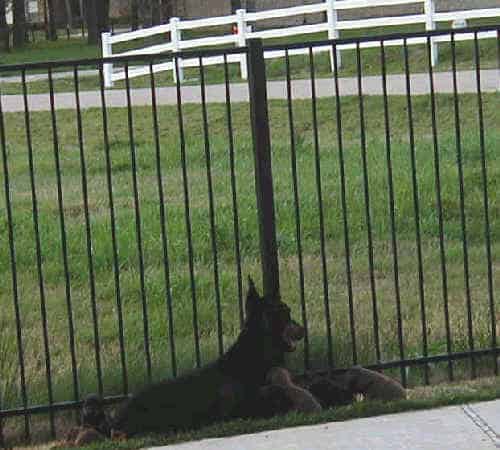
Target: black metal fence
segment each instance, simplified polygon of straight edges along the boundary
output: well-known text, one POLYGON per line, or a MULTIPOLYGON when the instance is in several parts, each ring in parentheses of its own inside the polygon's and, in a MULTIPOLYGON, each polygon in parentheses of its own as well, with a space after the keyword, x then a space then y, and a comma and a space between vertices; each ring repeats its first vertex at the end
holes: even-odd
POLYGON ((150 65, 150 75, 137 80, 128 78, 114 90, 104 91, 103 60, 81 60, 1 67, 1 75, 19 75, 18 82, 3 84, 0 96, 0 141, 4 195, 0 203, 0 268, 4 282, 0 288, 0 439, 22 434, 28 439, 39 433, 47 416, 51 435, 64 426, 65 410, 75 408, 88 392, 97 392, 115 403, 144 383, 175 375, 218 356, 234 340, 243 321, 244 274, 261 275, 266 296, 281 295, 308 329, 303 347, 289 362, 296 371, 334 369, 358 364, 394 372, 406 386, 498 372, 495 291, 498 287, 500 139, 498 103, 499 26, 465 30, 426 32, 275 46, 266 50, 283 52, 283 59, 265 61, 260 41, 243 49, 181 53, 173 58, 198 57, 200 67, 189 70, 185 87, 154 71, 155 64, 172 60, 171 54, 119 58, 127 74, 139 63, 150 65), (227 57, 245 52, 249 58, 249 84, 241 84, 227 57), (449 42, 440 43, 441 64, 431 67, 432 40, 448 36, 449 42), (204 57, 223 56, 221 67, 204 67, 204 57), (30 71, 47 75, 33 84, 26 81, 30 71), (325 72, 330 54, 337 69, 333 76, 325 72), (95 76, 80 77, 83 68, 94 68, 95 76), (56 71, 69 71, 69 78, 55 78, 56 71), (496 39, 477 39, 487 32, 496 34, 496 39), (337 49, 351 45, 339 61, 337 49), (472 42, 460 39, 472 33, 472 42))

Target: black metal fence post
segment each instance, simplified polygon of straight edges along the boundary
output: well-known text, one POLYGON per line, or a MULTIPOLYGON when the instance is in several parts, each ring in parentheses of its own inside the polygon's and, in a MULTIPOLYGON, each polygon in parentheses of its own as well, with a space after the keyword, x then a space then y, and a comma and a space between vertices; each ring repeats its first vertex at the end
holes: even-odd
POLYGON ((279 268, 276 235, 274 199, 270 135, 267 105, 267 94, 265 65, 262 42, 260 39, 250 39, 248 43, 248 64, 250 111, 254 150, 255 166, 255 177, 261 256, 261 261, 263 276, 264 295, 277 301, 280 297, 279 278, 279 268))

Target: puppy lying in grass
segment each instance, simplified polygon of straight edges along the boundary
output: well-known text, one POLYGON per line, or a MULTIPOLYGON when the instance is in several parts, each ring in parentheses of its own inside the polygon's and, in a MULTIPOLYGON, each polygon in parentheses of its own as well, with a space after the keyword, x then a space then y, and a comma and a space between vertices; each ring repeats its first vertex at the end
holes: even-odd
POLYGON ((102 400, 97 395, 93 394, 86 398, 82 406, 81 415, 81 426, 72 428, 66 435, 65 439, 52 448, 70 447, 77 446, 77 447, 91 444, 97 442, 102 441, 111 436, 110 421, 108 415, 106 414, 102 400))
POLYGON ((312 393, 294 383, 288 370, 279 367, 275 367, 269 372, 267 378, 269 385, 262 388, 260 394, 262 398, 261 402, 263 408, 266 408, 268 401, 267 397, 272 393, 272 391, 277 389, 281 390, 283 398, 288 401, 289 405, 288 411, 294 411, 304 413, 313 413, 320 412, 322 408, 319 402, 312 393))

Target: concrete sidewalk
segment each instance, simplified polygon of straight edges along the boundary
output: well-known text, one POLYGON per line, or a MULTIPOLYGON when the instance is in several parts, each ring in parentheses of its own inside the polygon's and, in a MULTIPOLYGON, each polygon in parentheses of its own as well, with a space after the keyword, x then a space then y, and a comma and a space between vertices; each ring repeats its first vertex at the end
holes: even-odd
MULTIPOLYGON (((457 75, 458 93, 477 93, 476 71, 459 71, 457 75)), ((500 78, 499 71, 495 69, 481 70, 481 89, 483 93, 495 92, 499 89, 500 78)), ((411 74, 411 95, 425 95, 430 93, 429 75, 424 73, 411 74)), ((453 93, 453 77, 451 72, 436 72, 434 76, 434 88, 436 93, 453 93)), ((404 74, 387 75, 387 87, 389 95, 406 95, 406 78, 404 74)), ((382 95, 383 91, 381 76, 364 76, 362 80, 362 90, 365 95, 382 95)), ((19 112, 24 110, 23 95, 1 95, 3 112, 19 112)), ((292 98, 297 99, 311 99, 311 81, 306 79, 292 81, 292 98)), ((222 84, 207 85, 206 98, 208 103, 226 103, 226 87, 222 84)), ((126 90, 113 89, 105 92, 107 107, 127 107, 126 90)), ((161 105, 175 105, 177 101, 177 92, 176 87, 161 87, 156 90, 157 103, 161 105)), ((49 94, 29 94, 28 103, 31 111, 43 111, 50 110, 50 99, 49 94)), ((131 90, 132 105, 137 106, 151 106, 151 88, 141 88, 131 90)), ((286 81, 268 81, 268 99, 287 99, 286 81)), ((197 104, 201 103, 201 90, 199 86, 182 86, 181 92, 183 104, 193 103, 197 104)), ((99 91, 85 91, 80 93, 81 108, 101 107, 101 95, 99 91)), ((233 83, 230 90, 232 102, 249 102, 248 83, 233 83)), ((316 80, 316 94, 318 98, 334 96, 334 87, 332 78, 322 78, 316 80)), ((55 109, 74 109, 76 104, 74 92, 55 94, 55 109)), ((339 78, 340 96, 358 94, 357 78, 353 77, 339 78)))
POLYGON ((388 415, 362 419, 266 432, 256 434, 217 439, 209 439, 201 441, 168 446, 155 449, 176 450, 390 450, 492 450, 500 449, 500 400, 488 402, 388 415))

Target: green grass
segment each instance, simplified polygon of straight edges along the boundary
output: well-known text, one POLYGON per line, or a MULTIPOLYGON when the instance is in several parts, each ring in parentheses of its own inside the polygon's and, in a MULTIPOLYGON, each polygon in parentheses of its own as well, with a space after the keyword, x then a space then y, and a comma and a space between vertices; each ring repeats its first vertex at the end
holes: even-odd
MULTIPOLYGON (((7 64, 30 62, 46 60, 58 60, 100 57, 100 49, 87 46, 84 40, 74 39, 69 41, 61 40, 54 43, 38 42, 22 50, 2 55, 3 61, 7 64)), ((456 60, 458 70, 468 70, 474 66, 474 45, 472 41, 456 43, 456 60)), ((481 68, 496 68, 498 64, 497 47, 494 38, 480 41, 481 68)), ((367 75, 377 75, 381 74, 380 49, 363 49, 362 54, 362 72, 367 75)), ((402 32, 421 31, 422 27, 418 26, 376 28, 363 30, 345 31, 340 37, 364 36, 402 32)), ((412 73, 425 72, 428 67, 427 54, 425 46, 409 46, 409 60, 412 73)), ((387 73, 400 73, 404 71, 403 47, 398 46, 386 48, 386 65, 387 73)), ((291 56, 291 73, 293 78, 306 78, 310 77, 309 56, 291 56)), ((342 54, 342 64, 339 71, 339 76, 352 76, 357 74, 356 54, 354 50, 344 50, 342 54)), ((268 79, 282 79, 285 75, 285 65, 283 57, 266 61, 268 79)), ((321 53, 313 58, 317 77, 331 77, 329 53, 321 53)), ((327 38, 324 32, 311 35, 304 35, 287 38, 265 40, 266 45, 284 43, 305 42, 327 38)), ((451 52, 449 44, 440 44, 439 63, 435 68, 436 72, 451 70, 451 52)), ((205 70, 206 83, 224 83, 224 71, 222 66, 208 66, 205 70)), ((81 90, 99 90, 98 76, 86 76, 81 78, 80 85, 81 90)), ((74 90, 73 79, 69 78, 55 82, 55 92, 70 92, 74 90)), ((185 69, 185 84, 199 84, 200 77, 199 68, 185 69)), ((157 86, 173 86, 172 72, 165 72, 156 76, 157 86)), ((22 86, 18 83, 3 84, 1 90, 3 94, 22 94, 22 86)), ((31 93, 48 92, 48 81, 30 82, 29 89, 31 93)), ((151 86, 149 75, 131 79, 131 86, 138 88, 151 86)), ((238 64, 229 64, 229 77, 232 82, 242 82, 238 64)), ((120 52, 130 48, 134 43, 124 43, 116 46, 113 51, 120 52)), ((493 20, 475 20, 470 25, 481 25, 496 24, 493 20)), ((122 80, 114 84, 114 89, 123 89, 125 85, 122 80)), ((150 43, 159 43, 155 37, 150 43)), ((73 70, 70 68, 58 68, 58 70, 73 70)), ((95 67, 80 66, 84 69, 90 69, 95 67)), ((212 30, 212 34, 217 34, 220 30, 212 30)), ((6 77, 17 73, 5 73, 6 77)), ((162 62, 161 58, 154 62, 162 62)))

